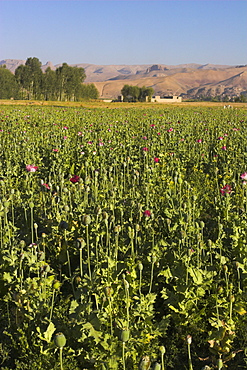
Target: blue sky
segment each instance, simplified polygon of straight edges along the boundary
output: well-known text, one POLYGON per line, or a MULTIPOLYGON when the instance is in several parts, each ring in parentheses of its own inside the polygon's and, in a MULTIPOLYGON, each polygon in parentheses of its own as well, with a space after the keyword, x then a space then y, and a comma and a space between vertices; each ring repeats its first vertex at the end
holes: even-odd
POLYGON ((76 0, 0 0, 0 60, 7 59, 21 59, 25 60, 29 57, 38 57, 43 64, 50 60, 53 64, 65 62, 69 63, 116 64, 165 64, 170 65, 187 63, 240 65, 247 63, 247 0, 175 0, 171 1, 127 0, 94 0, 90 1, 76 0))

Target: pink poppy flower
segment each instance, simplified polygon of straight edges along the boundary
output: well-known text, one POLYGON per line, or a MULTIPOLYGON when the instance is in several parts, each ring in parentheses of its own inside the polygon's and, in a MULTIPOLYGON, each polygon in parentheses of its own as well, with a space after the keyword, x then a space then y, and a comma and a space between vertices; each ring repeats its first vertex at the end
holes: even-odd
POLYGON ((64 136, 63 139, 66 140, 67 138, 67 136, 64 136))
POLYGON ((53 152, 58 152, 60 150, 56 149, 53 149, 53 152))
POLYGON ((243 172, 245 173, 241 174, 240 178, 243 180, 247 180, 247 172, 243 172))
POLYGON ((221 194, 224 196, 227 194, 230 194, 232 191, 232 189, 230 185, 226 185, 220 189, 221 194))
POLYGON ((151 214, 150 210, 145 210, 143 213, 144 216, 146 217, 150 217, 151 215, 151 214))
POLYGON ((202 143, 202 139, 198 139, 197 141, 198 143, 202 143))
POLYGON ((220 149, 225 150, 228 148, 225 146, 224 146, 220 149))
POLYGON ((147 147, 143 147, 142 150, 146 152, 149 150, 147 147))
POLYGON ((172 132, 173 130, 173 128, 170 128, 166 131, 168 132, 172 132))
POLYGON ((161 160, 159 158, 155 157, 154 160, 155 163, 157 163, 161 160))
POLYGON ((47 189, 50 190, 50 188, 48 184, 47 183, 43 183, 42 186, 43 186, 47 189))
POLYGON ((217 140, 223 140, 223 137, 221 136, 217 138, 219 139, 217 140))
POLYGON ((161 135, 160 131, 158 134, 157 132, 157 135, 161 135))
POLYGON ((70 181, 73 183, 75 183, 79 182, 80 178, 78 175, 74 175, 71 179, 70 177, 70 181))
POLYGON ((29 172, 36 172, 38 168, 38 167, 32 164, 33 165, 26 165, 26 170, 29 172))
POLYGON ((147 137, 145 136, 144 135, 142 139, 147 140, 147 137))

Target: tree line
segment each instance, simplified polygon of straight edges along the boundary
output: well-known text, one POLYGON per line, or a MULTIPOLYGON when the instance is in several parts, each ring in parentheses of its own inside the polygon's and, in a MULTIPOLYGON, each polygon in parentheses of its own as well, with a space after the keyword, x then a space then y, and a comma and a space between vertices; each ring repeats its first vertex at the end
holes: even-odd
POLYGON ((26 59, 25 65, 21 65, 17 67, 14 74, 5 67, 7 66, 0 66, 0 99, 4 99, 41 100, 75 101, 79 101, 85 99, 94 99, 98 98, 99 94, 94 84, 83 84, 86 77, 84 68, 70 66, 66 63, 64 63, 54 71, 49 66, 43 74, 41 67, 42 65, 38 58, 35 57, 26 59))
POLYGON ((138 101, 143 102, 148 100, 150 101, 152 96, 154 93, 154 89, 151 87, 144 87, 146 86, 141 87, 128 85, 127 84, 122 88, 121 93, 123 97, 123 101, 128 102, 136 102, 138 101))

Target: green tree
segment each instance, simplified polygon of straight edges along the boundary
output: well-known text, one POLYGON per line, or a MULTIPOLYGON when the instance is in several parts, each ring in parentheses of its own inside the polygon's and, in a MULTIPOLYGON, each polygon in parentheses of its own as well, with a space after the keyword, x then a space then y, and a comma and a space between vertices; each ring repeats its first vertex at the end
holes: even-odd
POLYGON ((138 86, 124 85, 124 86, 121 91, 121 93, 123 96, 123 100, 129 102, 134 102, 138 101, 138 99, 140 95, 140 88, 138 86))
POLYGON ((78 95, 78 91, 80 91, 80 86, 86 77, 85 72, 83 68, 72 67, 67 64, 68 63, 63 63, 62 66, 56 69, 57 82, 58 86, 58 99, 61 100, 75 100, 75 96, 78 95))
POLYGON ((55 71, 53 71, 49 66, 45 71, 45 72, 43 76, 42 90, 44 99, 47 100, 56 100, 57 98, 58 93, 57 84, 57 77, 55 71))
POLYGON ((123 100, 129 102, 146 101, 146 97, 151 97, 154 93, 154 92, 153 88, 149 87, 147 89, 145 86, 141 87, 128 85, 124 85, 124 86, 121 91, 121 93, 123 96, 123 100))
POLYGON ((243 93, 241 93, 240 96, 234 98, 234 102, 239 102, 246 103, 247 101, 247 95, 243 93))
POLYGON ((90 99, 96 99, 99 97, 99 93, 97 89, 93 83, 91 84, 81 84, 80 89, 78 89, 78 95, 76 95, 76 99, 77 101, 85 99, 85 100, 90 99))
POLYGON ((146 87, 144 86, 140 88, 139 102, 140 101, 146 101, 148 97, 148 101, 151 101, 151 98, 154 93, 154 89, 151 87, 146 87))
POLYGON ((38 58, 34 57, 35 58, 28 58, 24 66, 22 65, 17 68, 15 72, 15 74, 17 81, 22 89, 22 93, 26 92, 26 97, 29 99, 36 99, 40 98, 42 90, 42 78, 43 74, 41 68, 41 63, 38 58))
POLYGON ((18 96, 18 92, 19 88, 14 75, 6 68, 6 65, 2 65, 4 66, 0 66, 0 99, 9 99, 14 98, 15 100, 18 96))

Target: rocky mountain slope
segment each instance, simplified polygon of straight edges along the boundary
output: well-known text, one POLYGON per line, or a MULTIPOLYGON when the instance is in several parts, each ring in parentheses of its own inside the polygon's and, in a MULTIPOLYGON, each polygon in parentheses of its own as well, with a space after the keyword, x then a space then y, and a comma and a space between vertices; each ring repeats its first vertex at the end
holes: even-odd
MULTIPOLYGON (((185 98, 194 98, 202 96, 212 97, 217 95, 233 97, 238 96, 242 93, 247 94, 247 65, 241 66, 216 65, 210 64, 184 64, 172 66, 160 64, 148 65, 97 65, 82 63, 80 64, 73 64, 73 66, 83 67, 87 76, 85 82, 88 83, 94 83, 99 91, 101 97, 108 98, 115 98, 120 95, 121 89, 125 84, 150 87, 154 89, 156 95, 181 95, 185 98)), ((22 60, 7 59, 0 61, 0 65, 5 64, 7 68, 14 73, 15 69, 20 65, 26 62, 22 60)), ((54 65, 49 61, 41 67, 44 72, 48 66, 54 70, 62 64, 54 65)))

